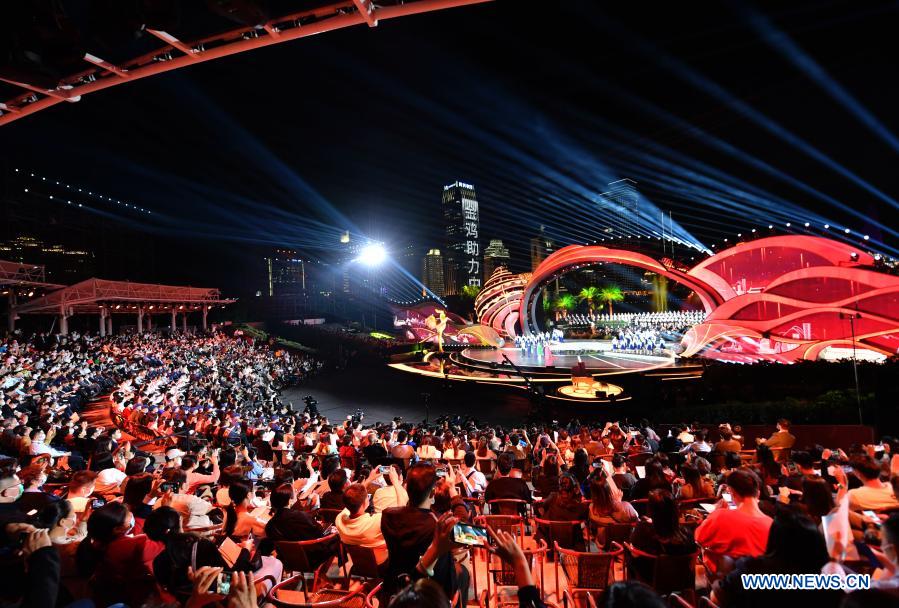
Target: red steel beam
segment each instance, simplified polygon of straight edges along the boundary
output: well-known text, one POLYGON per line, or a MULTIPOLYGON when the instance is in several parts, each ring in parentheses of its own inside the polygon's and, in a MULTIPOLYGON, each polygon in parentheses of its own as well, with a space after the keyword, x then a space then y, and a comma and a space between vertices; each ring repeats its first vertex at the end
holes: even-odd
MULTIPOLYGON (((328 18, 324 10, 351 7, 354 3, 342 2, 328 7, 273 19, 268 25, 274 27, 278 23, 285 23, 304 15, 326 16, 320 21, 279 31, 276 35, 253 37, 246 39, 241 37, 248 29, 244 28, 224 33, 205 40, 219 40, 236 35, 236 39, 199 53, 192 50, 192 46, 197 43, 186 44, 170 37, 183 48, 176 47, 174 42, 160 36, 160 32, 150 32, 185 54, 164 62, 154 62, 127 70, 128 78, 114 78, 98 76, 97 80, 75 86, 65 92, 65 97, 48 96, 0 116, 0 126, 58 104, 64 101, 108 88, 123 83, 174 70, 179 68, 309 36, 365 23, 370 19, 376 21, 488 2, 493 0, 421 0, 404 4, 373 9, 370 16, 358 11, 351 13, 336 14, 328 18)), ((165 48, 156 51, 148 57, 165 52, 165 48)), ((47 91, 37 90, 40 94, 51 95, 47 91)), ((121 76, 106 66, 102 67, 121 76)), ((13 83, 26 89, 30 87, 13 83)))

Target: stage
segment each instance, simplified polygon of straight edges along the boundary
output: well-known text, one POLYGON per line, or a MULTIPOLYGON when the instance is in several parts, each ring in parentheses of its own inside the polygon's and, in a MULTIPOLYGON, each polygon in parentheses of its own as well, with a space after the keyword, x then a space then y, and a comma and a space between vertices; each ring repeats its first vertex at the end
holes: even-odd
POLYGON ((529 371, 551 371, 562 372, 572 369, 580 360, 593 375, 603 375, 642 372, 674 365, 677 360, 673 352, 667 350, 652 354, 612 351, 610 342, 605 340, 581 340, 554 344, 550 346, 551 356, 541 356, 534 352, 529 352, 513 347, 489 350, 479 349, 466 349, 461 352, 460 362, 510 368, 506 356, 516 366, 529 371))

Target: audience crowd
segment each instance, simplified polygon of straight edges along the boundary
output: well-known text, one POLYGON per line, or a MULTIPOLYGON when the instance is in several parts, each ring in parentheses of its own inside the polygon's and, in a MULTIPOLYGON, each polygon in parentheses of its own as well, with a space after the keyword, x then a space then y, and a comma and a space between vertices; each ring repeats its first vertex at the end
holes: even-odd
POLYGON ((489 575, 496 585, 516 588, 519 606, 562 605, 565 597, 594 591, 601 606, 667 606, 662 596, 677 593, 694 604, 702 596, 722 607, 762 605, 887 606, 899 601, 899 460, 899 441, 885 436, 879 444, 843 446, 797 445, 788 420, 780 420, 772 436, 749 442, 727 422, 711 428, 696 423, 654 427, 648 421, 583 424, 577 420, 506 427, 459 416, 423 423, 394 420, 369 423, 360 409, 334 422, 321 415, 311 397, 303 409, 281 402, 280 390, 320 370, 322 361, 243 337, 215 335, 38 336, 0 341, 0 404, 3 420, 0 465, 0 509, 3 605, 45 608, 56 606, 204 606, 218 603, 243 608, 270 603, 281 606, 343 596, 349 606, 364 600, 386 607, 445 607, 483 601, 489 575), (821 574, 847 581, 856 573, 872 575, 871 590, 764 591, 744 588, 742 574, 821 574), (556 570, 554 585, 545 571, 556 570))

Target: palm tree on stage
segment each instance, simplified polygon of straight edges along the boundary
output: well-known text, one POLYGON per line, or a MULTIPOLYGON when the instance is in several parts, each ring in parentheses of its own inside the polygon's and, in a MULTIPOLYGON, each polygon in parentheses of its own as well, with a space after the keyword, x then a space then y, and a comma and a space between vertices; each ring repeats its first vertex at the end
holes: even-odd
POLYGON ((463 298, 469 299, 473 301, 478 295, 481 291, 481 287, 473 285, 464 285, 461 294, 463 298))
POLYGON ((619 286, 609 285, 600 290, 599 295, 600 300, 608 303, 609 312, 610 318, 613 313, 613 308, 612 303, 616 301, 623 301, 624 296, 619 286))
POLYGON ((554 307, 557 312, 561 312, 565 316, 576 307, 577 302, 574 296, 570 294, 564 294, 558 297, 557 297, 554 303, 554 307))
POLYGON ((581 301, 587 303, 589 314, 592 318, 594 311, 594 304, 599 297, 600 291, 596 286, 590 286, 582 289, 577 297, 581 301))

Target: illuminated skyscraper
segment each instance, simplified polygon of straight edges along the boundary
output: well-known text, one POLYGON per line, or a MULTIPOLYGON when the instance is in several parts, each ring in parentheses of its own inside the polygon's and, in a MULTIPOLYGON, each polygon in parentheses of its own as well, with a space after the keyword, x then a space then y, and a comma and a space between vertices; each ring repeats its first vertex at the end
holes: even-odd
POLYGON ((491 276, 495 269, 501 266, 508 268, 510 259, 509 249, 504 246, 502 240, 496 239, 491 239, 488 246, 484 251, 483 268, 484 283, 491 276))
POLYGON ((439 249, 430 249, 424 257, 422 261, 422 281, 427 290, 440 297, 445 296, 445 284, 444 259, 439 249))
POLYGON ((638 204, 640 196, 636 186, 636 181, 625 178, 608 184, 609 190, 600 194, 600 223, 603 227, 604 232, 614 237, 628 239, 636 237, 639 219, 638 204))
POLYGON ((294 250, 278 248, 274 250, 271 256, 265 258, 267 296, 301 295, 305 290, 305 267, 303 261, 294 250))
POLYGON ((445 279, 446 283, 445 295, 458 295, 464 285, 482 286, 482 260, 479 242, 479 210, 475 190, 472 185, 457 181, 444 187, 442 202, 446 244, 444 252, 446 263, 445 279))
POLYGON ((541 224, 539 234, 530 240, 531 271, 533 272, 541 262, 554 252, 555 248, 553 241, 548 238, 544 232, 544 228, 541 224))

